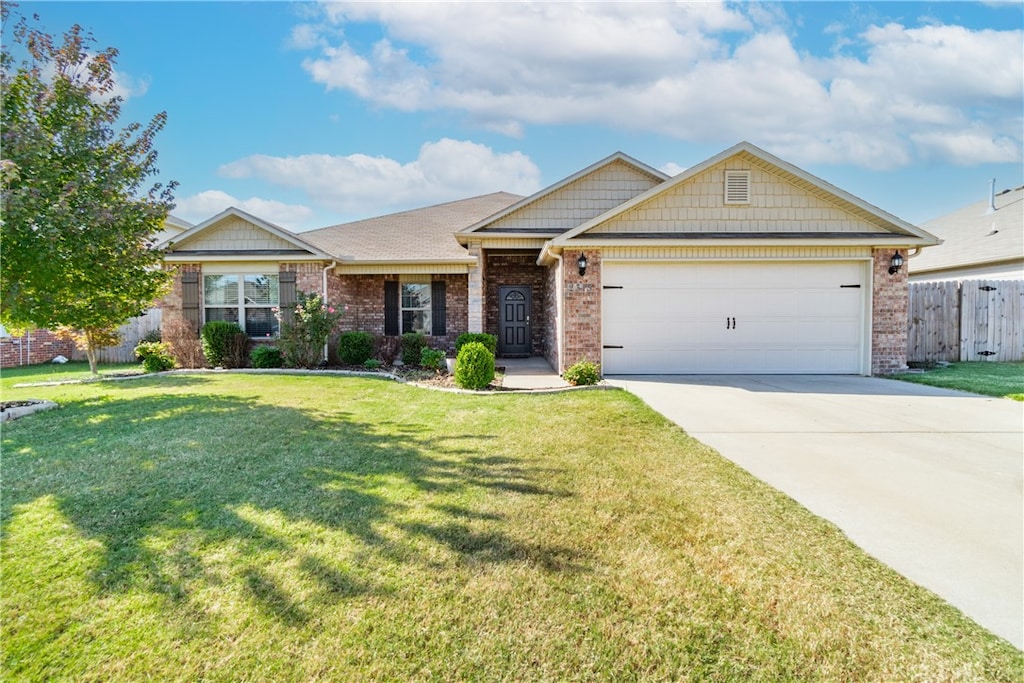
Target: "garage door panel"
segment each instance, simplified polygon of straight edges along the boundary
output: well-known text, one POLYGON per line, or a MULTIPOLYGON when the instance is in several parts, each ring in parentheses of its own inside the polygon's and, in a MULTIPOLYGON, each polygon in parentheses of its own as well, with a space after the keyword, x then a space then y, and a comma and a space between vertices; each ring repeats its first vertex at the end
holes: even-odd
POLYGON ((603 290, 603 345, 624 347, 605 349, 603 362, 606 373, 859 373, 863 362, 866 267, 859 262, 779 263, 632 264, 605 262, 603 279, 623 288, 603 290))

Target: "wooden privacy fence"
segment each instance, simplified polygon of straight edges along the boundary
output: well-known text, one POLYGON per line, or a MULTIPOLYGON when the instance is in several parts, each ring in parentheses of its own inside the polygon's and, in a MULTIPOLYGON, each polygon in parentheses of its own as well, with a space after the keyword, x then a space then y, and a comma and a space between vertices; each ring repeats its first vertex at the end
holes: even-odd
POLYGON ((1024 281, 1002 280, 966 280, 962 281, 910 283, 909 290, 908 362, 945 361, 1024 361, 1024 281))
MULTIPOLYGON (((161 330, 162 312, 160 308, 151 308, 143 315, 133 318, 119 328, 121 343, 117 346, 99 349, 97 355, 98 363, 129 363, 136 362, 134 348, 149 332, 161 330)), ((83 360, 87 357, 84 352, 76 348, 73 353, 73 360, 83 360)))

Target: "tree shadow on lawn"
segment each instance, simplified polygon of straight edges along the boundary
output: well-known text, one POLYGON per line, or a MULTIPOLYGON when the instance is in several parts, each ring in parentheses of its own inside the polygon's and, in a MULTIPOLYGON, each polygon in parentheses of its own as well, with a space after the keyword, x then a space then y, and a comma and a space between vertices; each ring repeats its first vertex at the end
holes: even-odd
MULTIPOLYGON (((4 432, 6 486, 2 503, 3 527, 41 500, 54 500, 77 534, 99 541, 103 550, 87 576, 101 596, 142 589, 179 604, 204 600, 199 594, 212 587, 233 585, 262 612, 290 626, 310 620, 309 604, 327 604, 365 593, 387 594, 396 589, 395 565, 428 567, 437 561, 437 548, 476 563, 526 562, 548 571, 582 571, 575 550, 516 540, 503 515, 475 510, 471 501, 508 494, 545 497, 567 495, 536 483, 542 474, 510 459, 484 453, 490 434, 447 436, 394 424, 360 421, 355 414, 293 409, 244 398, 191 393, 84 401, 4 432)), ((4 561, 18 564, 16 548, 4 561)))

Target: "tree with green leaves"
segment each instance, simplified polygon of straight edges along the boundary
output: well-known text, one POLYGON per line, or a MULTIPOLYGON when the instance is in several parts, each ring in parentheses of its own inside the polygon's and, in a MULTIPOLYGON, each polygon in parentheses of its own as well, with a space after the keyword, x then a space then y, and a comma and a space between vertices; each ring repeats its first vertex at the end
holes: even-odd
POLYGON ((122 98, 115 95, 115 49, 95 50, 95 39, 75 24, 59 40, 38 28, 39 18, 16 17, 6 3, 1 7, 4 39, 0 59, 0 87, 2 91, 2 121, 0 131, 0 321, 10 329, 69 328, 81 331, 92 372, 96 372, 96 344, 109 342, 108 332, 146 309, 164 292, 170 278, 161 268, 161 256, 152 243, 171 207, 174 184, 153 183, 151 178, 157 174, 154 138, 166 123, 166 112, 159 113, 145 126, 135 122, 119 129, 122 98))

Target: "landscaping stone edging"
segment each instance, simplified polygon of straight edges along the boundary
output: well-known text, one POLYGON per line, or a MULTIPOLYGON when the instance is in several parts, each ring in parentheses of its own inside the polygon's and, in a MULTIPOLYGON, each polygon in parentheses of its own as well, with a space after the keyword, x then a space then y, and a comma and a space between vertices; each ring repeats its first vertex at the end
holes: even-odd
POLYGON ((587 390, 619 390, 620 388, 607 384, 602 380, 598 385, 523 389, 471 390, 454 387, 443 387, 409 380, 389 372, 381 372, 325 369, 321 370, 275 368, 260 369, 254 368, 220 369, 197 368, 195 369, 180 369, 158 372, 80 380, 17 384, 14 388, 69 385, 108 381, 125 381, 164 375, 238 374, 307 375, 311 376, 324 375, 348 376, 385 379, 421 388, 453 393, 480 395, 540 394, 587 390))
POLYGON ((32 405, 16 406, 0 410, 0 422, 6 422, 20 418, 33 413, 55 409, 60 406, 53 401, 36 399, 25 399, 25 401, 33 401, 32 405))

